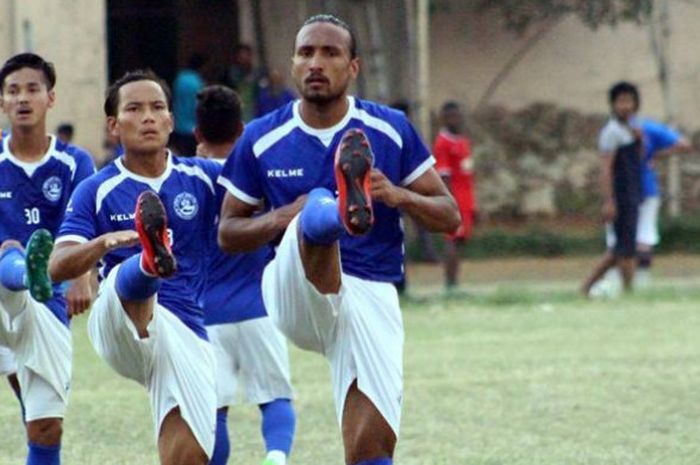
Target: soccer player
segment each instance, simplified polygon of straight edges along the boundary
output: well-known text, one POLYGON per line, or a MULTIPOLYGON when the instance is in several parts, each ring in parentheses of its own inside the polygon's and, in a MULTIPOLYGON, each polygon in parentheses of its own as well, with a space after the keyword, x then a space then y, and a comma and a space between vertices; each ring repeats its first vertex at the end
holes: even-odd
POLYGON ((221 169, 218 164, 200 159, 185 159, 174 156, 165 148, 173 126, 170 95, 166 84, 151 72, 134 71, 125 75, 110 86, 104 106, 109 130, 123 145, 125 153, 81 184, 73 196, 60 230, 49 265, 50 274, 55 281, 71 279, 100 263, 101 288, 88 320, 88 335, 97 353, 118 373, 148 388, 161 464, 205 465, 213 452, 216 420, 215 361, 212 346, 208 340, 198 299, 204 285, 206 253, 216 215, 215 179, 221 169))
MULTIPOLYGON (((227 462, 230 448, 226 428, 226 418, 229 405, 233 404, 238 384, 245 387, 245 400, 259 406, 262 417, 262 433, 268 453, 262 465, 284 465, 291 450, 295 427, 295 415, 291 400, 293 394, 290 378, 289 361, 286 341, 267 314, 262 300, 261 289, 262 270, 272 254, 271 246, 265 245, 250 253, 227 255, 221 252, 214 236, 213 246, 209 260, 207 283, 202 299, 206 326, 217 356, 217 393, 218 401, 217 428, 217 441, 211 465, 222 465, 227 462)), ((234 91, 224 86, 205 87, 197 96, 195 136, 198 142, 198 154, 222 162, 227 158, 242 130, 240 99, 234 91)), ((218 186, 219 207, 225 193, 224 187, 218 186)))
POLYGON ((399 429, 402 394, 403 329, 397 293, 392 283, 400 278, 403 261, 402 238, 398 208, 417 218, 432 232, 453 232, 460 224, 459 212, 454 201, 433 166, 434 160, 402 112, 348 95, 348 88, 360 72, 354 37, 348 25, 332 15, 320 15, 309 18, 297 33, 293 54, 292 77, 302 98, 249 124, 227 161, 219 181, 227 188, 219 228, 219 245, 228 252, 254 250, 282 236, 275 258, 265 267, 262 284, 263 300, 270 317, 298 347, 323 354, 330 363, 333 391, 348 464, 377 465, 391 464, 399 429), (264 202, 266 214, 253 216, 264 202))
POLYGON ((601 154, 600 182, 603 199, 602 215, 608 229, 612 229, 616 238, 614 246, 609 249, 584 282, 580 291, 588 297, 592 287, 607 271, 616 265, 620 270, 625 291, 630 291, 632 287, 636 264, 637 225, 641 200, 641 165, 643 145, 642 132, 637 121, 633 118, 639 106, 639 97, 636 87, 626 82, 619 82, 609 89, 609 100, 612 111, 611 117, 601 131, 599 138, 599 150, 601 154))
POLYGON ((456 287, 459 271, 459 249, 471 236, 476 207, 473 180, 473 161, 471 157, 471 146, 470 141, 464 134, 464 117, 459 105, 455 102, 450 101, 443 105, 440 112, 442 127, 434 142, 433 153, 436 159, 436 167, 444 182, 449 188, 459 207, 462 219, 462 223, 455 233, 447 235, 446 247, 445 268, 446 287, 448 291, 456 287))
POLYGON ((21 401, 28 439, 27 465, 59 463, 63 420, 70 390, 72 349, 69 317, 84 311, 91 303, 89 276, 76 275, 65 296, 61 286, 50 284, 46 270, 48 258, 53 242, 52 235, 57 232, 70 196, 79 183, 95 171, 91 155, 73 146, 65 144, 46 132, 46 114, 54 104, 56 75, 53 65, 36 54, 24 53, 9 58, 0 69, 0 95, 2 109, 12 126, 0 145, 0 305, 0 343, 3 347, 3 372, 16 372, 16 378, 10 377, 11 384, 21 401))

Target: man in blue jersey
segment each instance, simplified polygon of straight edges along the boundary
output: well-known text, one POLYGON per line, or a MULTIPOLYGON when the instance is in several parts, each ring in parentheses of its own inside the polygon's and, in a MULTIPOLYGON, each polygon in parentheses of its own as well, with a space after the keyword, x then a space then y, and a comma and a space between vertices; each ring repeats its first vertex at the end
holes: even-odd
POLYGON ((1 105, 12 126, 0 145, 0 296, 0 345, 5 346, 2 372, 16 368, 18 384, 12 385, 21 400, 28 439, 27 464, 59 464, 63 421, 70 388, 72 348, 69 320, 70 316, 84 311, 90 304, 91 298, 88 273, 76 275, 64 298, 62 287, 51 284, 46 273, 47 260, 52 246, 52 234, 57 232, 70 196, 79 183, 94 172, 94 165, 89 154, 46 133, 46 113, 54 104, 56 75, 52 64, 35 54, 23 53, 8 59, 0 70, 0 91, 1 105))
POLYGON ((121 141, 125 153, 79 186, 66 213, 49 266, 50 274, 55 281, 70 279, 100 263, 101 288, 90 314, 87 332, 96 351, 118 373, 145 386, 149 393, 161 464, 206 464, 213 452, 216 420, 215 363, 213 351, 207 338, 202 311, 198 301, 206 276, 204 255, 209 247, 216 216, 215 179, 221 167, 215 162, 175 157, 165 148, 173 125, 170 94, 166 84, 150 72, 135 71, 127 74, 110 86, 104 107, 110 132, 121 141))
MULTIPOLYGON (((227 255, 221 252, 214 237, 213 247, 209 258, 207 283, 202 299, 206 326, 217 356, 217 394, 218 400, 217 441, 211 465, 223 465, 227 463, 230 448, 226 428, 227 407, 234 403, 237 386, 243 386, 245 401, 258 405, 262 416, 262 431, 267 453, 263 465, 285 465, 291 449, 295 430, 295 415, 291 400, 293 394, 290 378, 289 362, 286 341, 269 317, 263 304, 260 286, 264 267, 273 254, 270 246, 265 245, 250 253, 227 255)), ((195 136, 198 142, 198 154, 224 163, 242 130, 240 99, 234 91, 224 86, 205 87, 197 96, 195 136)), ((216 186, 220 205, 225 193, 224 187, 216 186)))
POLYGON ((331 15, 318 15, 307 20, 297 34, 294 48, 292 74, 301 99, 248 124, 218 180, 227 188, 219 228, 219 244, 229 252, 251 250, 282 237, 274 258, 264 270, 262 285, 265 308, 281 330, 299 347, 323 354, 330 364, 336 410, 343 437, 346 464, 390 465, 398 436, 402 398, 403 329, 397 293, 392 283, 400 278, 403 264, 402 233, 399 221, 399 208, 418 219, 429 231, 452 232, 461 224, 457 206, 433 166, 434 160, 402 112, 348 95, 348 89, 360 70, 352 32, 345 23, 331 15), (253 216, 262 204, 268 210, 264 215, 253 216))

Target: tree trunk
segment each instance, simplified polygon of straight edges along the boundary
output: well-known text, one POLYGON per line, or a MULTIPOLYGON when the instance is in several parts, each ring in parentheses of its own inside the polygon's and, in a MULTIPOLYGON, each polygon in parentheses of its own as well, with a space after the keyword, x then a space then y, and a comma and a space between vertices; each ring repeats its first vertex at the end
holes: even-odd
MULTIPOLYGON (((670 19, 670 5, 668 0, 659 0, 649 25, 652 50, 657 64, 658 78, 661 89, 665 118, 665 122, 670 125, 675 124, 676 108, 673 97, 671 81, 671 70, 669 60, 669 48, 671 32, 670 19)), ((681 178, 680 161, 677 154, 669 156, 667 177, 668 189, 667 213, 672 217, 678 217, 681 212, 681 178)))

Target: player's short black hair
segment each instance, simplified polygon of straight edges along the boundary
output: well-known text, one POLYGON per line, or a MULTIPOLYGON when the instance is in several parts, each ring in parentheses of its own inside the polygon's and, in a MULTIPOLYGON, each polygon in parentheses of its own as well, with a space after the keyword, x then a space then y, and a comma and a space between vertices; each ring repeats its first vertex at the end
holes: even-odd
POLYGON ((170 89, 166 82, 151 70, 136 70, 125 73, 122 77, 115 81, 109 86, 103 108, 106 116, 116 116, 118 112, 119 100, 119 92, 120 88, 129 83, 138 81, 147 80, 157 83, 162 89, 165 95, 168 108, 170 111, 172 99, 170 89))
POLYGON ((56 132, 59 133, 64 133, 69 135, 73 135, 74 133, 74 126, 70 123, 62 123, 57 126, 56 132))
POLYGON ((303 23, 300 29, 308 25, 316 23, 329 23, 345 29, 350 35, 349 51, 352 59, 356 58, 357 54, 357 50, 355 34, 347 23, 334 15, 328 14, 319 14, 310 17, 303 23))
POLYGON ((457 110, 457 111, 461 110, 460 104, 455 101, 447 101, 442 105, 441 109, 441 113, 444 113, 448 111, 453 111, 457 110))
POLYGON ((50 62, 45 61, 42 57, 33 53, 22 53, 13 56, 6 61, 0 69, 0 94, 2 93, 7 76, 14 72, 24 68, 30 68, 40 71, 44 76, 45 82, 48 90, 52 90, 56 82, 56 74, 54 65, 50 62))
POLYGON ((623 94, 631 94, 635 102, 636 108, 639 108, 640 104, 640 97, 639 92, 637 86, 629 82, 625 81, 620 81, 611 86, 609 90, 609 102, 612 106, 619 96, 623 94))
POLYGON ((241 122, 241 102, 238 94, 228 87, 221 85, 212 85, 204 88, 197 93, 196 124, 203 138, 208 142, 217 144, 235 141, 241 122))

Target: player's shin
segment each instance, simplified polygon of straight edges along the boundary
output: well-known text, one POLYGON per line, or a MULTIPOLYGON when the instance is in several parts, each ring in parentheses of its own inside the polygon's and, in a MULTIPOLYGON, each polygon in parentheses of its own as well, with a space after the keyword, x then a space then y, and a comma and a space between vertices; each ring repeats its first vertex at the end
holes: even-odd
POLYGON ((137 254, 132 256, 121 264, 117 271, 116 284, 116 291, 120 298, 128 301, 145 300, 153 296, 157 292, 160 285, 160 279, 145 272, 141 265, 141 254, 137 254))
POLYGON ((228 435, 227 420, 227 409, 220 409, 217 413, 217 417, 214 450, 210 460, 209 465, 225 465, 228 461, 230 453, 230 440, 228 435))
POLYGON ((301 213, 300 220, 301 231, 305 240, 309 243, 315 245, 330 245, 339 239, 345 230, 339 214, 337 204, 334 196, 328 189, 322 188, 315 188, 309 193, 307 201, 301 213))

